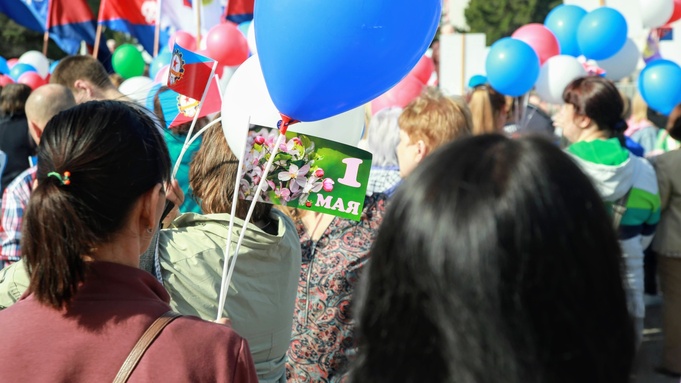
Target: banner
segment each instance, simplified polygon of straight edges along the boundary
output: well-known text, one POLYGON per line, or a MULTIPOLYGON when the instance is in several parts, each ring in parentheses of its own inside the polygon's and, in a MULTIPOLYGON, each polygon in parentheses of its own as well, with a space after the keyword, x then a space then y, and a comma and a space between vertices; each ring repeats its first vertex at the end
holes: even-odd
MULTIPOLYGON (((300 134, 289 131, 275 158, 267 178, 266 185, 261 195, 262 202, 309 210, 359 221, 361 217, 371 164, 372 156, 369 152, 347 145, 312 136, 300 134)), ((251 201, 279 132, 275 129, 256 126, 249 131, 244 161, 243 176, 240 182, 240 198, 251 201)))

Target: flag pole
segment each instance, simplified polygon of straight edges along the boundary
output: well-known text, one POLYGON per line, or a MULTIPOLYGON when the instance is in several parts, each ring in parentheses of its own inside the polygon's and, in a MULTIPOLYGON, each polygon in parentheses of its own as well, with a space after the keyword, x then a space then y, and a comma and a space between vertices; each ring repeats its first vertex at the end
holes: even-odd
POLYGON ((196 38, 197 50, 200 50, 201 36, 201 0, 194 0, 192 3, 194 8, 196 23, 196 38))
POLYGON ((47 30, 44 32, 43 41, 43 47, 42 51, 43 55, 47 56, 47 52, 49 37, 49 33, 47 30))
POLYGON ((606 6, 606 0, 600 0, 600 6, 602 7, 606 6))
POLYGON ((48 13, 46 19, 45 31, 43 37, 43 48, 42 52, 45 56, 47 55, 47 51, 49 38, 49 32, 52 12, 53 4, 52 0, 48 0, 48 13))
POLYGON ((160 20, 162 12, 162 4, 163 0, 157 0, 157 6, 155 22, 154 44, 153 53, 153 57, 157 56, 159 51, 160 37, 160 32, 161 22, 160 20))
POLYGON ((103 11, 105 8, 106 0, 101 0, 100 4, 100 8, 98 13, 98 17, 96 33, 94 45, 93 50, 93 57, 97 58, 98 57, 100 42, 101 42, 102 26, 101 21, 103 17, 103 11))

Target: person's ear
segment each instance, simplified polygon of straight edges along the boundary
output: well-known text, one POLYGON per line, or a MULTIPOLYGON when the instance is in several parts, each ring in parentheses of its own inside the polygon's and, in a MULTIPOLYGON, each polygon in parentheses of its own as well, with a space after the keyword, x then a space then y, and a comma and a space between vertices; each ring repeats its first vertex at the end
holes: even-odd
POLYGON ((574 121, 577 126, 583 129, 585 129, 592 125, 592 119, 584 115, 575 115, 574 117, 574 121))
POLYGON ((41 136, 42 136, 42 129, 39 128, 38 125, 33 122, 29 120, 28 123, 29 128, 29 132, 31 136, 37 144, 39 144, 41 136))
POLYGON ((159 183, 141 196, 141 207, 139 215, 139 221, 138 226, 140 232, 148 232, 150 235, 154 231, 159 223, 163 211, 165 200, 165 195, 162 184, 159 183))
POLYGON ((82 102, 88 100, 92 98, 92 93, 93 93, 91 84, 87 81, 82 79, 77 79, 74 83, 73 90, 74 96, 77 102, 82 102))
POLYGON ((416 147, 415 160, 418 164, 419 163, 427 156, 429 152, 429 148, 423 140, 418 140, 416 143, 416 147))

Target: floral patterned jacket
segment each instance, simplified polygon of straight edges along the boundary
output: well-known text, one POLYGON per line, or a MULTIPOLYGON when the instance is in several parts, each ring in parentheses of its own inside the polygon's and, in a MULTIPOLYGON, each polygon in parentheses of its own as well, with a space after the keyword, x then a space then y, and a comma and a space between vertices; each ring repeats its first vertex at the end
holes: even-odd
POLYGON ((336 217, 318 241, 312 241, 300 221, 296 222, 301 241, 302 255, 302 265, 294 314, 291 346, 288 351, 287 378, 288 382, 340 382, 348 368, 349 360, 354 352, 353 321, 350 313, 353 294, 361 272, 369 258, 369 251, 382 221, 385 209, 386 197, 382 193, 366 197, 362 216, 359 222, 336 217))

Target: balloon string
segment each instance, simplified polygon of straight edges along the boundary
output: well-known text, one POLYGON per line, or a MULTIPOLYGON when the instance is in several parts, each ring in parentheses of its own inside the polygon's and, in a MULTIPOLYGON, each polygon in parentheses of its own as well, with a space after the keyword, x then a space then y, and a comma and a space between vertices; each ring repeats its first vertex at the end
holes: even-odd
MULTIPOLYGON (((284 141, 285 137, 284 133, 280 133, 275 143, 267 163, 263 171, 263 173, 254 193, 249 209, 244 220, 243 226, 235 248, 228 273, 225 277, 223 273, 223 280, 221 286, 221 291, 225 291, 221 295, 220 299, 224 298, 225 301, 235 267, 241 246, 247 231, 248 231, 247 227, 264 186, 275 157, 278 154, 279 148, 284 141)), ((281 125, 287 127, 289 124, 280 121, 278 125, 281 125)), ((224 307, 225 302, 219 302, 219 307, 224 307)), ((220 310, 217 315, 220 316, 221 312, 220 310)), ((225 259, 225 263, 230 260, 225 259)))

